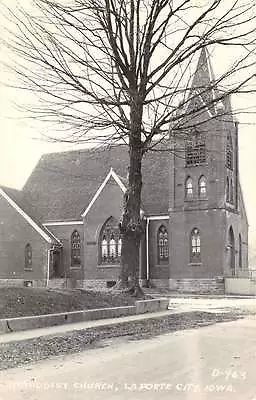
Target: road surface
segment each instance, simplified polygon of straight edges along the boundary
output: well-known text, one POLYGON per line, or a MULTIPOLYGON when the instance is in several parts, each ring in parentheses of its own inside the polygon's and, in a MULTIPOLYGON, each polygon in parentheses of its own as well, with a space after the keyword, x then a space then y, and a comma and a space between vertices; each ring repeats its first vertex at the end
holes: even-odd
POLYGON ((91 349, 76 355, 60 357, 24 367, 0 372, 0 400, 94 400, 98 399, 117 400, 145 400, 167 400, 221 400, 256 400, 256 317, 252 316, 245 319, 192 330, 175 332, 147 340, 133 341, 122 339, 109 340, 102 343, 102 347, 95 349, 91 349))

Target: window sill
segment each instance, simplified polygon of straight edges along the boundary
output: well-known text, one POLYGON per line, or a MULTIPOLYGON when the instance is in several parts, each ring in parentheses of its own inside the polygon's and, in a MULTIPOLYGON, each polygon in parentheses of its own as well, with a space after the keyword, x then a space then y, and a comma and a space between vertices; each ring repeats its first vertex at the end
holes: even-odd
POLYGON ((165 267, 169 267, 169 263, 167 260, 166 262, 158 263, 156 265, 157 268, 165 267))
POLYGON ((207 161, 201 163, 199 163, 188 165, 185 163, 185 168, 193 168, 200 167, 204 167, 209 165, 207 161))
POLYGON ((79 266, 70 266, 70 270, 76 270, 81 269, 81 265, 77 265, 79 266))
POLYGON ((102 269, 107 268, 120 268, 120 264, 99 264, 98 263, 97 268, 104 268, 102 269))
POLYGON ((184 201, 187 202, 191 202, 195 201, 193 202, 202 201, 208 201, 208 197, 194 197, 190 198, 185 198, 184 201))
POLYGON ((196 266, 194 267, 198 266, 202 266, 203 265, 202 262, 192 262, 187 264, 189 265, 188 266, 193 267, 196 266))
POLYGON ((24 268, 24 271, 30 271, 30 272, 34 270, 31 268, 24 268))

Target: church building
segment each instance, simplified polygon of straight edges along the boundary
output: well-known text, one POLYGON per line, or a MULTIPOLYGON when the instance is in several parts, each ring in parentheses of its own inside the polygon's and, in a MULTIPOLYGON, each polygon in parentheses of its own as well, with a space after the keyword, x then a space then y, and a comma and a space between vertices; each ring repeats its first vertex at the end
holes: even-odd
MULTIPOLYGON (((174 152, 148 152, 143 160, 142 171, 143 182, 141 206, 145 229, 141 242, 140 257, 140 284, 169 288, 175 291, 194 293, 225 293, 225 278, 248 277, 248 225, 239 176, 238 139, 238 122, 233 118, 229 97, 214 103, 215 90, 202 90, 202 87, 210 88, 214 79, 208 53, 202 49, 191 87, 191 101, 187 102, 186 117, 181 135, 174 131, 170 133, 170 146, 176 147, 174 152), (198 115, 196 123, 190 123, 190 110, 208 103, 212 104, 198 115)), ((123 196, 127 186, 128 148, 120 145, 110 148, 77 150, 43 155, 21 191, 4 187, 0 188, 0 284, 19 284, 29 286, 103 288, 112 287, 119 278, 120 268, 121 241, 118 225, 122 212, 123 196)))

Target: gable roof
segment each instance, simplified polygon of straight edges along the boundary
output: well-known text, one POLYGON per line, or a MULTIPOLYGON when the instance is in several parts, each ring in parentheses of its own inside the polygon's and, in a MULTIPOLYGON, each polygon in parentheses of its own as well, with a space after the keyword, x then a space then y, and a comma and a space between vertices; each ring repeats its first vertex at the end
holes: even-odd
POLYGON ((82 214, 82 217, 85 217, 89 211, 96 200, 100 195, 107 183, 110 179, 112 177, 119 186, 123 193, 125 193, 126 189, 126 188, 122 181, 114 171, 112 167, 111 167, 109 172, 104 181, 101 185, 97 191, 89 204, 86 209, 82 214))
POLYGON ((8 203, 12 207, 21 215, 34 230, 38 232, 41 237, 47 242, 52 244, 52 243, 60 245, 60 243, 57 238, 37 221, 28 214, 27 211, 29 207, 25 200, 22 192, 15 189, 10 188, 2 186, 0 188, 0 194, 8 203))
MULTIPOLYGON (((81 215, 92 200, 100 186, 103 182, 111 167, 119 177, 126 177, 129 163, 128 146, 120 145, 111 148, 91 149, 85 149, 66 152, 51 153, 43 155, 31 175, 24 187, 23 194, 26 201, 30 206, 30 211, 32 215, 36 215, 37 219, 43 223, 51 221, 81 220, 81 215)), ((142 188, 142 208, 147 215, 159 215, 168 213, 168 204, 169 152, 153 152, 145 155, 142 164, 143 187, 142 188)), ((124 178, 119 179, 124 184, 124 178)))

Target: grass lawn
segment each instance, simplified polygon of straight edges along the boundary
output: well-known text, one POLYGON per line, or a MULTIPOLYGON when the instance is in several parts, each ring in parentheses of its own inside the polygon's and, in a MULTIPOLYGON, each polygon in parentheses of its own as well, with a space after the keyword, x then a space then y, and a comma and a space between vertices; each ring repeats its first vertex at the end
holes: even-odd
POLYGON ((110 292, 98 292, 75 289, 71 290, 67 289, 56 290, 52 289, 17 287, 4 287, 0 289, 0 318, 7 318, 23 316, 48 314, 55 313, 87 309, 101 308, 122 306, 129 305, 133 305, 135 300, 128 295, 122 294, 114 294, 110 292))

